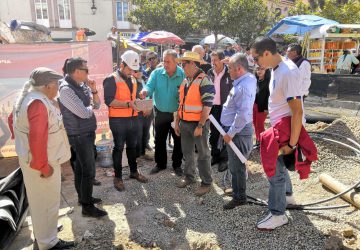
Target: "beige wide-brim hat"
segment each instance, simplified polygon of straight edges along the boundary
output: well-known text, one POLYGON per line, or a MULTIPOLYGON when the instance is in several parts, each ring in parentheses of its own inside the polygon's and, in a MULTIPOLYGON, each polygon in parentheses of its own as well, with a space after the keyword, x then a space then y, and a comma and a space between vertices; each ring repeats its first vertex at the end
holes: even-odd
POLYGON ((197 52, 186 51, 182 57, 176 59, 177 62, 188 61, 192 61, 199 62, 201 64, 207 64, 207 62, 202 59, 200 54, 196 53, 197 52))

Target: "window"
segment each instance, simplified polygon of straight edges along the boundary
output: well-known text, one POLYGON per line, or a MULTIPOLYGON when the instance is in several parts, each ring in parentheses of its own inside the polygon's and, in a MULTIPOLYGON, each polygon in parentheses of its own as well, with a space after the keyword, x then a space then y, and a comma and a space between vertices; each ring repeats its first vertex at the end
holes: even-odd
POLYGON ((128 21, 128 18, 129 6, 128 2, 122 1, 118 1, 117 0, 116 5, 117 21, 128 21))
POLYGON ((43 26, 49 27, 48 7, 47 1, 48 0, 34 0, 35 5, 36 19, 37 23, 40 24, 45 25, 43 26))
POLYGON ((57 0, 58 9, 59 15, 59 20, 60 28, 70 28, 72 27, 71 20, 70 1, 71 0, 57 0))

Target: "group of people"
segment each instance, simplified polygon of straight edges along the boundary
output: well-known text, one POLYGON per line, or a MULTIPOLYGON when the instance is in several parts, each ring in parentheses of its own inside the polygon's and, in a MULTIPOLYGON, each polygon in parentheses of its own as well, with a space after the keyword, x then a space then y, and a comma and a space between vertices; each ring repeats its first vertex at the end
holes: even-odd
MULTIPOLYGON (((235 53, 226 61, 224 51, 217 50, 210 53, 211 66, 205 73, 203 69, 208 63, 204 59, 206 52, 200 45, 178 57, 176 50, 164 50, 162 64, 158 65, 157 53, 149 52, 146 57, 150 67, 141 73, 140 58, 136 52, 129 50, 122 54, 120 66, 103 81, 105 103, 108 107, 109 125, 114 139, 113 160, 115 176, 113 180, 114 188, 119 191, 125 190, 122 172, 122 156, 125 144, 131 179, 145 184, 149 179, 138 171, 137 157, 144 154, 148 143, 149 125, 154 118, 155 142, 155 165, 149 174, 156 174, 168 168, 166 141, 170 133, 173 139, 172 166, 176 175, 181 177, 176 186, 181 189, 196 183, 196 167, 201 181, 194 195, 201 196, 211 191, 213 181, 211 164, 218 164, 219 172, 229 168, 232 175, 232 200, 223 205, 223 209, 230 209, 247 204, 246 186, 247 174, 246 166, 227 144, 232 140, 247 160, 253 148, 253 131, 255 127, 256 140, 260 143, 262 162, 270 184, 268 204, 269 214, 257 223, 258 230, 272 230, 289 222, 285 214, 286 204, 294 202, 290 177, 287 170, 289 164, 300 173, 300 178, 307 178, 312 160, 317 160, 316 147, 303 127, 304 121, 303 103, 305 92, 300 68, 305 60, 297 56, 292 60, 283 57, 277 52, 276 43, 270 38, 262 37, 255 40, 248 53, 235 53), (152 98, 154 106, 153 114, 138 110, 135 101, 139 99, 152 98), (210 114, 220 123, 226 133, 223 137, 208 119, 210 114), (268 113, 272 127, 265 131, 264 122, 268 113), (255 75, 249 64, 249 54, 256 65, 255 75), (299 155, 305 155, 303 161, 299 155)), ((102 217, 108 214, 94 205, 102 201, 92 195, 95 176, 95 154, 94 147, 96 124, 94 109, 101 107, 96 82, 88 78, 89 69, 84 59, 77 57, 66 59, 63 76, 47 68, 37 68, 31 74, 14 108, 14 128, 17 152, 28 195, 35 236, 40 249, 63 249, 72 247, 75 243, 59 240, 56 235, 56 223, 60 200, 60 166, 70 160, 75 176, 75 186, 83 216, 102 217), (59 92, 58 102, 56 97, 59 92)), ((295 49, 289 47, 289 58, 295 49)))

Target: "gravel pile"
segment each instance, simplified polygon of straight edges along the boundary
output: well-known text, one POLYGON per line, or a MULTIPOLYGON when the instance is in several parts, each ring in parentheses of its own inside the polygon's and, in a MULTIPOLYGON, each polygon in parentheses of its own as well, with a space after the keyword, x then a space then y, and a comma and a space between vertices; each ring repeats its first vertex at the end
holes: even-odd
MULTIPOLYGON (((62 206, 75 206, 74 212, 62 219, 65 230, 58 235, 66 239, 76 238, 79 243, 77 249, 202 249, 340 249, 344 244, 351 249, 360 249, 360 241, 356 237, 360 232, 360 212, 353 207, 332 210, 308 211, 288 210, 289 224, 270 232, 259 232, 255 226, 257 221, 267 214, 267 208, 256 205, 246 205, 226 212, 222 209, 223 204, 232 199, 224 194, 224 173, 218 173, 216 164, 213 168, 214 180, 214 189, 202 198, 195 197, 194 193, 198 183, 182 190, 174 186, 179 179, 170 168, 150 178, 149 183, 143 184, 125 178, 126 191, 119 193, 113 188, 112 177, 107 176, 109 169, 97 168, 97 178, 102 181, 102 186, 94 188, 94 196, 103 198, 103 208, 109 212, 109 218, 101 220, 82 217, 72 183, 71 171, 67 170, 63 187, 64 200, 62 206), (353 229, 353 236, 345 238, 341 233, 346 229, 353 229), (66 230, 70 227, 71 231, 66 230)), ((327 173, 349 186, 359 181, 360 175, 360 158, 354 153, 337 145, 318 139, 314 139, 318 149, 319 159, 312 167, 314 171, 307 180, 299 181, 297 173, 291 172, 294 188, 294 195, 298 203, 306 203, 332 196, 332 193, 324 189, 318 181, 318 176, 322 173, 327 173)), ((260 163, 258 150, 254 150, 248 163, 249 175, 247 186, 249 195, 267 200, 268 182, 264 174, 260 163)), ((360 142, 360 118, 342 118, 329 125, 319 123, 307 126, 308 130, 330 132, 348 136, 360 142)), ((148 174, 154 162, 142 160, 140 171, 148 174)), ((322 205, 338 205, 347 204, 343 200, 337 199, 322 205)), ((124 167, 124 177, 128 177, 129 169, 124 167)))

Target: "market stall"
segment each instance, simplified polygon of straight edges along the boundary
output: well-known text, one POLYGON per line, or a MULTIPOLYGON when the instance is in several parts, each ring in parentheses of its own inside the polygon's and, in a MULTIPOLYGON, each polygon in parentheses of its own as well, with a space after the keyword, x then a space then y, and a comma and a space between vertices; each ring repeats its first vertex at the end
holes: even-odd
POLYGON ((335 71, 338 58, 342 55, 344 50, 349 50, 353 55, 358 55, 360 42, 360 24, 333 24, 329 25, 324 25, 316 28, 310 31, 309 38, 307 41, 307 57, 312 65, 312 69, 314 73, 332 73, 335 71))

